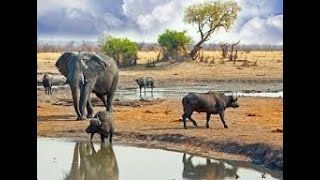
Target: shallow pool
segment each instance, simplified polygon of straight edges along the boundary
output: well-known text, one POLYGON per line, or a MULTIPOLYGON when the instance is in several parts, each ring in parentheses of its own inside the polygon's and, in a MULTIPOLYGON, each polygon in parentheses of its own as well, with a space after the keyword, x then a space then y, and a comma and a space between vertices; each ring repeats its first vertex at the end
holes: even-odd
POLYGON ((225 161, 204 158, 183 153, 154 149, 148 149, 115 144, 111 145, 108 143, 91 143, 88 141, 77 141, 65 139, 51 138, 38 138, 37 143, 37 174, 38 180, 115 180, 119 179, 124 180, 167 180, 198 179, 216 180, 229 179, 247 180, 266 179, 282 179, 282 177, 274 177, 270 172, 255 168, 236 166, 237 163, 229 163, 225 161))

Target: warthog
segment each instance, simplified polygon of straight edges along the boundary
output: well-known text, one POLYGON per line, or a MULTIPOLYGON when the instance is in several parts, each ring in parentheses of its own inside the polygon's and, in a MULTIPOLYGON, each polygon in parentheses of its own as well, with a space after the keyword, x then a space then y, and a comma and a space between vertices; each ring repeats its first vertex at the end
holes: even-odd
POLYGON ((139 86, 140 90, 140 94, 141 92, 142 87, 144 87, 144 91, 146 92, 146 88, 149 87, 151 88, 151 92, 153 92, 154 84, 154 79, 151 77, 140 77, 142 78, 135 79, 135 80, 139 86))
POLYGON ((205 112, 207 113, 206 120, 206 127, 209 128, 209 122, 211 114, 219 114, 221 120, 224 126, 224 128, 228 128, 228 127, 224 119, 224 112, 226 108, 231 107, 235 108, 239 107, 237 100, 238 99, 235 95, 231 95, 227 96, 222 93, 210 91, 207 93, 190 93, 184 97, 183 97, 182 101, 183 109, 184 112, 182 116, 183 121, 184 125, 184 128, 187 129, 186 124, 186 118, 188 118, 197 128, 197 124, 196 121, 191 118, 193 111, 195 111, 199 113, 201 112, 205 112))
POLYGON ((43 84, 43 86, 45 90, 45 94, 52 94, 52 79, 48 74, 44 74, 42 82, 43 84))
POLYGON ((95 133, 101 134, 100 135, 101 141, 104 142, 104 138, 108 138, 109 135, 109 140, 111 144, 112 142, 112 137, 114 133, 115 126, 114 121, 112 117, 112 115, 110 111, 99 111, 99 112, 95 114, 95 115, 90 121, 90 123, 86 130, 87 133, 91 133, 90 141, 91 141, 95 133))

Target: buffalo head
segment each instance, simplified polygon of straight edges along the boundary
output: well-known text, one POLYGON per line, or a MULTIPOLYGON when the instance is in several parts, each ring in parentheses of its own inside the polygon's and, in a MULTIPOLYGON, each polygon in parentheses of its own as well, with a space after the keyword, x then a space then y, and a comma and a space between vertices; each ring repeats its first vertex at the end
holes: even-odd
POLYGON ((230 95, 228 96, 229 102, 229 107, 238 108, 239 106, 239 104, 237 102, 238 99, 236 95, 230 95))

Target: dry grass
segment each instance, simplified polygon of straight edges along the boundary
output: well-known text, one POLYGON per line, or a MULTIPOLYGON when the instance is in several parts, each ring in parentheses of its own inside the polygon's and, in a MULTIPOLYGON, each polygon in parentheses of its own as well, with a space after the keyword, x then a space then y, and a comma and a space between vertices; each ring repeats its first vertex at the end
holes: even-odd
MULTIPOLYGON (((197 83, 197 82, 201 83, 215 80, 260 80, 282 80, 283 74, 283 53, 280 51, 266 52, 268 51, 256 51, 248 53, 244 52, 238 52, 238 60, 243 60, 245 59, 251 63, 256 62, 256 66, 243 66, 243 61, 237 61, 234 65, 234 62, 226 61, 222 64, 220 59, 221 56, 219 51, 203 51, 204 56, 215 56, 215 63, 212 64, 194 61, 187 61, 180 63, 175 62, 164 65, 166 66, 157 64, 155 68, 147 68, 143 65, 124 69, 120 69, 120 85, 124 86, 129 83, 130 84, 134 78, 145 75, 154 77, 160 84, 167 85, 173 82, 180 83, 180 82, 185 84, 185 81, 197 83)), ((38 53, 38 72, 59 73, 54 65, 56 61, 61 54, 59 53, 38 53)), ((148 60, 156 59, 158 51, 151 51, 149 52, 138 52, 139 59, 137 64, 145 64, 148 60)))
MULTIPOLYGON (((56 71, 55 63, 57 60, 61 55, 61 53, 51 53, 45 52, 47 53, 37 53, 38 67, 38 72, 45 72, 58 73, 57 69, 56 71)), ((139 51, 138 54, 139 60, 136 62, 139 64, 145 64, 149 61, 147 60, 156 60, 158 55, 159 51, 139 51)))
POLYGON ((56 69, 55 64, 57 60, 61 55, 61 53, 37 53, 37 54, 38 72, 41 73, 45 72, 52 73, 58 73, 60 72, 56 69))
POLYGON ((149 61, 147 60, 153 61, 151 60, 156 60, 158 55, 159 51, 140 51, 136 54, 138 54, 139 61, 138 59, 137 64, 145 64, 149 61))

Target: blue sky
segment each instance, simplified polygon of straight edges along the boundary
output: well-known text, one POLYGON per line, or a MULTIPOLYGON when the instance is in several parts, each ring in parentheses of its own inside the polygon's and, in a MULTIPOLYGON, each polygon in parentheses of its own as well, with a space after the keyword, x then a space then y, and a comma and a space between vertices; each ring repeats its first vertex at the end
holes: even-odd
MULTIPOLYGON (((37 28, 39 40, 86 40, 96 41, 99 36, 103 34, 113 35, 119 37, 127 37, 135 41, 156 42, 158 34, 164 31, 166 28, 178 30, 187 30, 188 34, 193 37, 194 41, 198 41, 200 37, 195 27, 182 22, 183 11, 188 5, 202 1, 200 0, 102 0, 37 0, 37 28)), ((222 30, 213 34, 209 42, 232 42, 240 40, 242 44, 282 44, 283 34, 283 0, 236 0, 242 8, 242 9, 231 31, 227 33, 222 30)))

